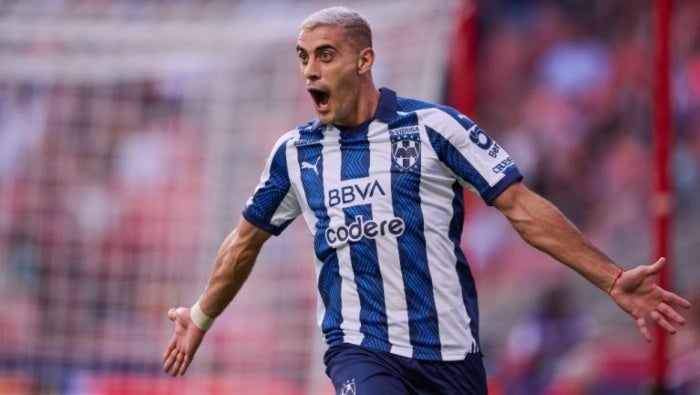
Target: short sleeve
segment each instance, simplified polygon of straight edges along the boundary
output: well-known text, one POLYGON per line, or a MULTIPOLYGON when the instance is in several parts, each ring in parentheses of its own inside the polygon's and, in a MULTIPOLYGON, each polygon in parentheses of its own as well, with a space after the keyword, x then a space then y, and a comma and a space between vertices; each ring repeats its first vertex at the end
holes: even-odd
POLYGON ((479 194, 484 201, 489 205, 510 185, 519 181, 523 178, 515 162, 505 149, 469 118, 448 107, 441 107, 442 115, 434 122, 427 126, 427 132, 432 146, 439 158, 456 176, 462 186, 479 194))
POLYGON ((289 178, 286 155, 286 143, 290 139, 283 137, 276 144, 267 160, 259 183, 242 212, 243 217, 256 226, 274 235, 278 235, 300 214, 301 210, 296 197, 289 178))

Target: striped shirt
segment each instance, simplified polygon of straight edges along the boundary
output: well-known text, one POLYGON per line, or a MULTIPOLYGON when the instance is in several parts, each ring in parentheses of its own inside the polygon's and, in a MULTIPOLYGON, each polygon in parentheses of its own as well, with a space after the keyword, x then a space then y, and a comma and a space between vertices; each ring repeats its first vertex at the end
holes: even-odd
POLYGON ((508 153, 472 121, 452 108, 401 97, 383 87, 376 115, 369 121, 353 128, 322 124, 316 119, 285 134, 277 141, 267 162, 259 184, 241 213, 249 222, 275 235, 280 234, 298 215, 303 215, 313 237, 318 291, 318 322, 329 346, 345 342, 420 360, 460 360, 479 350, 477 294, 473 278, 460 244, 464 213, 463 189, 478 193, 488 205, 507 187, 523 178, 508 153))

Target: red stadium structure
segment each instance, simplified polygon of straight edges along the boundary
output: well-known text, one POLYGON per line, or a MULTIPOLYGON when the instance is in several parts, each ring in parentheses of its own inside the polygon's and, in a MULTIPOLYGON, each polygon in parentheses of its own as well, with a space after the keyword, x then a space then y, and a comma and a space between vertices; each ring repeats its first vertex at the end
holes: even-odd
MULTIPOLYGON (((654 5, 654 59, 653 112, 653 161, 654 165, 653 190, 653 257, 666 257, 668 262, 660 274, 658 280, 659 285, 664 288, 669 289, 672 257, 671 256, 671 219, 673 204, 673 195, 671 179, 672 121, 670 99, 670 36, 671 0, 655 0, 654 5)), ((668 346, 669 340, 666 332, 656 325, 652 359, 653 381, 653 394, 667 394, 668 346)))
MULTIPOLYGON (((660 257, 666 257, 667 263, 658 278, 658 285, 669 290, 672 258, 671 254, 673 198, 671 177, 672 127, 670 96, 670 50, 671 0, 655 0, 653 14, 654 29, 653 96, 653 176, 652 247, 651 255, 654 260, 660 257)), ((466 114, 472 114, 475 110, 475 67, 477 11, 474 2, 466 0, 457 15, 455 40, 449 66, 447 96, 448 103, 466 114)), ((655 336, 650 360, 652 378, 651 387, 651 394, 668 394, 667 379, 669 360, 668 352, 669 338, 667 333, 655 323, 655 336)))

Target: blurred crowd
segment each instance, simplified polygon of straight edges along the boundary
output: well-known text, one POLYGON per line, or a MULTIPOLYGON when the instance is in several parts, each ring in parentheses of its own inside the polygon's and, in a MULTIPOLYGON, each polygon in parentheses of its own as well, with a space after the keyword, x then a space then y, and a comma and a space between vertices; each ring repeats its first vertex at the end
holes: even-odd
MULTIPOLYGON (((652 157, 653 132, 654 24, 653 1, 534 1, 504 0, 479 2, 477 96, 473 117, 509 151, 525 174, 525 183, 554 202, 593 242, 625 268, 651 262, 653 164, 652 157)), ((605 306, 608 302, 547 259, 531 251, 495 213, 476 204, 473 208, 465 242, 475 258, 483 305, 514 314, 508 325, 489 327, 485 336, 494 356, 492 371, 501 378, 504 394, 634 393, 647 383, 632 383, 649 372, 650 351, 632 336, 635 323, 605 306), (590 357, 592 348, 601 351, 609 342, 613 338, 621 356, 627 354, 628 361, 616 371, 630 372, 630 377, 603 371, 604 361, 590 357), (577 373, 564 380, 571 355, 580 355, 583 343, 588 349, 587 369, 578 366, 577 373), (587 324, 571 325, 582 310, 588 314, 587 324), (538 287, 529 287, 520 280, 537 281, 538 287), (561 287, 569 287, 568 297, 564 297, 561 287)), ((689 298, 696 297, 695 280, 699 274, 695 260, 698 255, 700 193, 700 1, 673 1, 671 37, 672 175, 675 194, 673 270, 676 289, 689 298)), ((673 348, 671 359, 682 358, 691 365, 674 376, 679 395, 700 390, 698 373, 697 340, 700 330, 694 317, 677 340, 687 345, 673 348)), ((576 356, 579 366, 586 358, 576 356)))
MULTIPOLYGON (((654 78, 652 2, 616 1, 503 1, 482 2, 480 12, 476 119, 506 147, 519 164, 529 185, 550 199, 594 238, 604 231, 603 248, 615 254, 623 254, 618 248, 639 240, 638 231, 649 227, 649 198, 652 186, 653 163, 651 158, 653 97, 652 84, 654 78)), ((671 124, 674 144, 673 163, 677 213, 694 213, 698 207, 697 193, 700 189, 700 4, 694 1, 675 1, 672 30, 672 104, 674 112, 671 124)))
POLYGON ((3 275, 0 281, 0 295, 13 301, 0 309, 3 314, 12 314, 13 320, 0 320, 0 363, 19 366, 26 364, 71 364, 95 367, 105 360, 142 367, 145 355, 132 355, 133 348, 119 347, 119 340, 131 337, 153 340, 153 334, 135 332, 139 327, 133 322, 153 322, 173 294, 174 279, 189 274, 176 264, 193 260, 198 238, 190 229, 197 229, 202 220, 203 178, 203 143, 194 135, 176 101, 161 94, 153 82, 96 85, 64 83, 46 85, 29 81, 19 84, 0 84, 0 215, 0 253, 3 275), (107 347, 98 346, 103 340, 107 347))

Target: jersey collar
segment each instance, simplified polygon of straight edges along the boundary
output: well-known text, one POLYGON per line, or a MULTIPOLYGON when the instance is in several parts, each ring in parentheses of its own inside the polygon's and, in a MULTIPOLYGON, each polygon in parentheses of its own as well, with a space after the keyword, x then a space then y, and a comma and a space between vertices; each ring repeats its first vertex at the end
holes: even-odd
POLYGON ((358 125, 351 127, 336 125, 333 126, 340 131, 342 135, 349 136, 356 135, 361 133, 366 134, 371 121, 378 120, 388 124, 396 118, 397 104, 397 96, 395 92, 387 88, 382 88, 380 88, 380 95, 378 104, 374 116, 370 119, 358 125))
POLYGON ((380 96, 378 106, 374 118, 375 119, 388 123, 394 120, 396 116, 397 110, 397 94, 393 91, 383 86, 380 90, 380 96))

